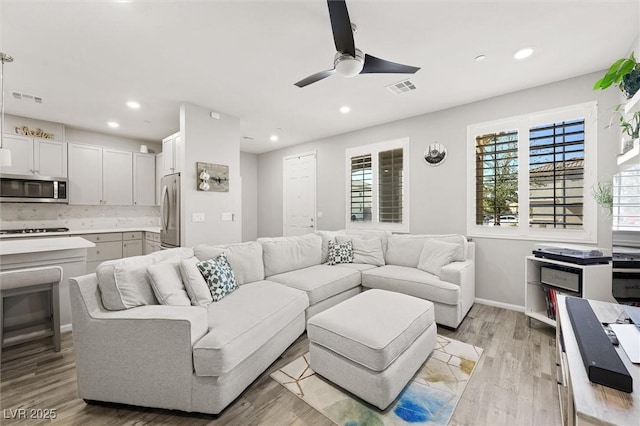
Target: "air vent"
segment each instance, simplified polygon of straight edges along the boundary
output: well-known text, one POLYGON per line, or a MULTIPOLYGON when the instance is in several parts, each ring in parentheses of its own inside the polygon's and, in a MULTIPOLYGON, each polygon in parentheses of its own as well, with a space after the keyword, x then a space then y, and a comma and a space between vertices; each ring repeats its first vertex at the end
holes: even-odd
POLYGON ((387 87, 391 92, 397 95, 403 94, 411 91, 416 90, 416 85, 415 87, 414 83, 409 80, 405 80, 400 82, 387 86, 387 87))
POLYGON ((41 104, 43 103, 43 99, 40 97, 24 93, 16 92, 12 92, 13 97, 18 100, 32 101, 36 103, 41 104))

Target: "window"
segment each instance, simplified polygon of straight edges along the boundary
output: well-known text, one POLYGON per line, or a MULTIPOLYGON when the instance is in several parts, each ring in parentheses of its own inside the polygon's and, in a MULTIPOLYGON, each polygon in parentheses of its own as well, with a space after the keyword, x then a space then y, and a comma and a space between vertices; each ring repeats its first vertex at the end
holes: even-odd
POLYGON ((628 231, 640 233, 640 164, 621 172, 614 176, 613 181, 613 231, 628 231))
POLYGON ((368 228, 385 229, 405 232, 409 231, 408 208, 408 139, 401 139, 381 143, 346 149, 347 163, 347 213, 346 222, 348 228, 368 228))
POLYGON ((469 234, 474 236, 523 238, 594 242, 596 238, 596 204, 585 189, 593 184, 596 168, 596 132, 595 128, 597 109, 596 102, 556 110, 542 112, 486 123, 468 126, 469 147, 473 154, 469 156, 469 166, 472 170, 469 185, 469 234))

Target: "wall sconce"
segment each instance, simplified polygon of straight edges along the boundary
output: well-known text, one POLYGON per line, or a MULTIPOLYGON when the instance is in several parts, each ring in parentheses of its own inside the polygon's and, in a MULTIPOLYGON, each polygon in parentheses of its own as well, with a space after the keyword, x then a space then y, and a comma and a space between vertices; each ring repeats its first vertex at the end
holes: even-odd
POLYGON ((200 182, 198 188, 203 191, 209 191, 210 187, 209 182, 210 176, 206 169, 203 168, 199 175, 199 178, 200 182))

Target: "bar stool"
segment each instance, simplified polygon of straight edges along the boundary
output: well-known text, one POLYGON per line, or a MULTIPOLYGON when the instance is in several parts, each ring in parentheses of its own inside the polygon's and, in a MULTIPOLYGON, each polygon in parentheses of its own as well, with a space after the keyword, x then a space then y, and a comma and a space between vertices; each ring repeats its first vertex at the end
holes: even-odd
POLYGON ((31 335, 22 336, 8 343, 4 342, 4 300, 8 297, 46 291, 49 296, 49 317, 51 328, 44 336, 53 336, 55 351, 60 351, 60 324, 59 301, 59 285, 63 277, 63 269, 59 266, 49 266, 45 267, 40 267, 0 272, 0 348, 43 337, 43 334, 31 335))

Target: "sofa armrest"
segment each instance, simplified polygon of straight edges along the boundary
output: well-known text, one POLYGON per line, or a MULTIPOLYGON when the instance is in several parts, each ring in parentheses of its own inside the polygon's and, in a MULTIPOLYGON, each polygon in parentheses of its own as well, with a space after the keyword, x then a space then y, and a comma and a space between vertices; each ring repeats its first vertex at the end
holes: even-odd
POLYGON ((125 402, 129 404, 145 406, 161 406, 167 408, 184 410, 191 407, 191 379, 193 372, 192 346, 207 333, 207 309, 199 307, 179 306, 143 306, 121 311, 108 311, 102 308, 95 274, 69 279, 72 313, 72 325, 76 364, 78 391, 80 398, 111 402, 125 402))
POLYGON ((449 263, 442 268, 440 278, 443 281, 461 286, 462 288, 467 283, 475 280, 474 266, 474 262, 467 260, 463 262, 458 261, 449 263))
POLYGON ((161 330, 166 329, 169 323, 176 322, 185 322, 178 327, 185 332, 190 334, 191 346, 207 333, 207 308, 192 306, 147 305, 120 311, 98 312, 92 314, 91 318, 97 320, 114 321, 114 326, 118 326, 117 322, 127 320, 144 322, 146 328, 150 329, 161 330))

